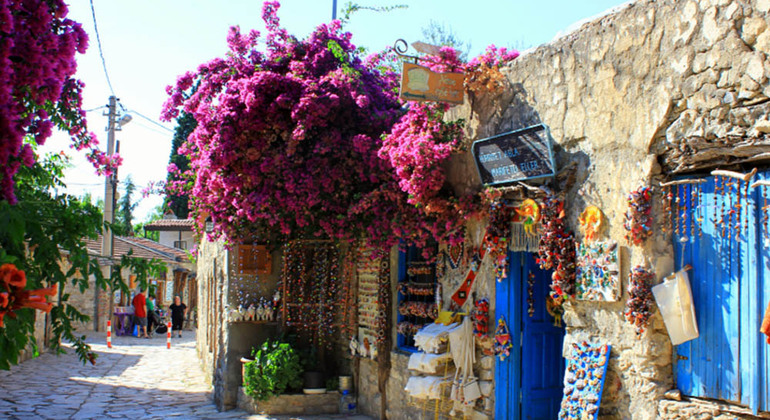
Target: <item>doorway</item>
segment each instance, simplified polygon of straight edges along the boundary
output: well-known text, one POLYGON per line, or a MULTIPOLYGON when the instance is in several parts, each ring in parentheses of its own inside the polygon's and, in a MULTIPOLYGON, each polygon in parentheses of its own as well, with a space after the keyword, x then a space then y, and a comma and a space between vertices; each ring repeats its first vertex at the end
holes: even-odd
POLYGON ((535 260, 535 254, 526 252, 508 252, 509 270, 508 278, 496 284, 496 317, 494 326, 502 315, 508 324, 514 346, 509 357, 502 361, 496 358, 495 379, 495 418, 519 420, 551 420, 557 418, 562 395, 565 361, 562 355, 564 328, 554 326, 554 318, 547 312, 546 301, 551 279, 550 271, 541 270, 535 260), (532 315, 528 300, 530 288, 532 299, 532 315), (527 285, 532 273, 532 286, 527 285))

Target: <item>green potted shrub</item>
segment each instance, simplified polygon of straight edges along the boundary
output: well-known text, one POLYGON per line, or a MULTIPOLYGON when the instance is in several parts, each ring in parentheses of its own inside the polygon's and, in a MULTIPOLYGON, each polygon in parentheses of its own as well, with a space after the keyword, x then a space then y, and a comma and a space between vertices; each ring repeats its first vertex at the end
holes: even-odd
POLYGON ((299 356, 295 350, 286 342, 268 340, 258 349, 253 349, 252 354, 254 360, 245 364, 243 383, 245 393, 257 400, 266 400, 273 396, 282 394, 288 389, 299 389, 302 384, 302 375, 303 371, 299 356))

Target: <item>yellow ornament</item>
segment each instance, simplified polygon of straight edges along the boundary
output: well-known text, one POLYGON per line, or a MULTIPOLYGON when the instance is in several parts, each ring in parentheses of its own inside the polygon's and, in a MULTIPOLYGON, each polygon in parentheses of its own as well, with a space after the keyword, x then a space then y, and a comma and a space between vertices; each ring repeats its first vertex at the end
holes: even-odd
POLYGON ((515 209, 517 215, 523 219, 523 223, 526 234, 535 236, 534 227, 541 219, 540 206, 533 199, 525 199, 519 207, 515 209))
POLYGON ((580 214, 579 221, 580 225, 585 235, 585 239, 589 241, 595 240, 603 228, 604 220, 604 216, 601 210, 595 206, 589 206, 580 214))

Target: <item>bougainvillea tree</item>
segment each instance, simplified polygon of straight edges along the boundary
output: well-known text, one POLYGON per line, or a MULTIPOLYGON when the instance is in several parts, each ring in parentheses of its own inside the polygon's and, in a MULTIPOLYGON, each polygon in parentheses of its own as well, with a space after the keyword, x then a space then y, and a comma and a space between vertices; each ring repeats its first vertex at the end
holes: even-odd
POLYGON ((68 9, 63 0, 8 0, 0 2, 0 198, 15 204, 14 177, 21 165, 31 166, 36 159, 31 142, 41 145, 51 136, 53 128, 59 128, 71 136, 74 148, 85 151, 87 157, 97 168, 99 173, 110 172, 119 162, 118 154, 108 157, 96 148, 96 137, 86 129, 85 113, 81 108, 83 83, 73 78, 77 68, 75 57, 77 53, 84 54, 88 44, 88 38, 80 24, 67 18, 68 9))
MULTIPOLYGON (((232 27, 228 37, 229 53, 181 76, 174 87, 168 87, 169 98, 161 116, 170 121, 182 111, 192 114, 198 124, 179 152, 190 157, 191 167, 186 176, 168 184, 166 191, 177 194, 180 189, 190 188, 194 211, 212 218, 215 228, 214 236, 233 240, 322 236, 342 240, 363 236, 378 249, 385 249, 401 239, 420 245, 431 239, 441 241, 454 240, 466 218, 478 208, 476 197, 456 197, 445 184, 444 162, 461 147, 462 122, 444 122, 446 106, 437 104, 402 104, 397 97, 398 75, 382 63, 383 53, 362 60, 349 34, 341 30, 339 21, 321 25, 305 39, 296 39, 280 26, 277 16, 278 2, 269 1, 264 4, 263 16, 268 32, 264 38, 255 30, 246 35, 232 27)), ((463 66, 454 50, 446 47, 431 65, 438 70, 463 66)), ((170 165, 169 172, 180 172, 176 165, 170 165)))

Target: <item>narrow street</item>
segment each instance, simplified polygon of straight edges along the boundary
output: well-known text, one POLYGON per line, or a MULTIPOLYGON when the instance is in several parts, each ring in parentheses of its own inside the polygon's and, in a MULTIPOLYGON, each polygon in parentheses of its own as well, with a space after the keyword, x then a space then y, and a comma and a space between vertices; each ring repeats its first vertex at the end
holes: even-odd
MULTIPOLYGON (((71 349, 66 355, 45 354, 14 367, 10 372, 0 371, 0 419, 84 419, 101 418, 124 419, 267 419, 272 417, 251 415, 241 410, 218 412, 211 401, 209 384, 205 384, 196 354, 194 333, 188 331, 184 337, 172 339, 172 348, 167 350, 165 334, 149 340, 132 337, 114 337, 112 350, 106 347, 104 333, 89 333, 89 341, 99 356, 95 366, 82 364, 71 349)), ((337 418, 367 420, 365 416, 327 416, 303 417, 318 420, 337 418)), ((288 420, 293 417, 276 417, 288 420)))

